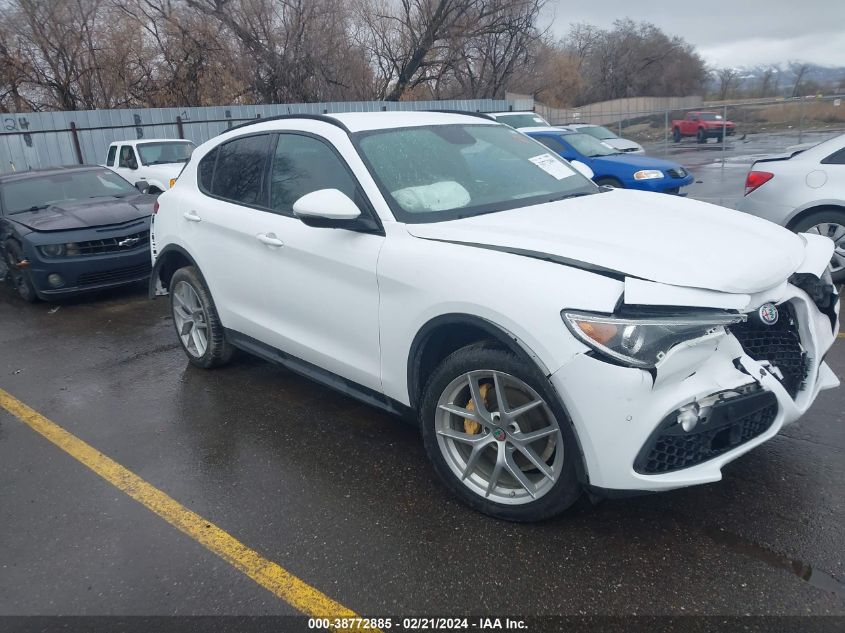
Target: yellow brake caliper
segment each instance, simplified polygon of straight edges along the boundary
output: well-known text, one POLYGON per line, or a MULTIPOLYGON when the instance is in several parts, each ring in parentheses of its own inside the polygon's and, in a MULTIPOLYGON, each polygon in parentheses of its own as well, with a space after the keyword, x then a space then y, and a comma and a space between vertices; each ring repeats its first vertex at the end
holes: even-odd
MULTIPOLYGON (((481 425, 477 422, 468 418, 464 418, 464 429, 467 434, 478 434, 481 429, 481 425)), ((492 387, 488 384, 482 384, 479 389, 485 408, 488 406, 488 393, 492 387)), ((477 409, 473 399, 470 399, 465 408, 469 411, 474 411, 477 409)))

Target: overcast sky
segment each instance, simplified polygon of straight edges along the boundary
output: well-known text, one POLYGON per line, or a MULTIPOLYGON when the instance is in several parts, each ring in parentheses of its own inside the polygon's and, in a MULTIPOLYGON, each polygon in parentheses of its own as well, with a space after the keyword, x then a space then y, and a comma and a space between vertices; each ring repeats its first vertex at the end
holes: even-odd
POLYGON ((552 33, 557 36, 565 35, 571 23, 585 22, 609 28, 615 19, 629 17, 634 20, 651 22, 670 35, 678 35, 696 47, 707 63, 716 66, 743 66, 799 60, 827 66, 845 66, 845 0, 695 0, 683 2, 632 2, 628 0, 550 0, 548 20, 554 19, 551 25, 552 33))

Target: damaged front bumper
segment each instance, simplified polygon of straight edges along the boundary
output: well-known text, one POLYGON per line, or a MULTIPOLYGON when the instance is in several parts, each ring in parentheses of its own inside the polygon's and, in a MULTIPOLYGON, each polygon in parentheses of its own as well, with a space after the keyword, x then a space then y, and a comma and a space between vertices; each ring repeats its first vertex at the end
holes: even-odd
POLYGON ((549 377, 561 397, 578 434, 590 487, 630 491, 659 491, 721 480, 722 466, 776 435, 782 427, 795 421, 808 410, 821 390, 836 387, 840 382, 823 360, 838 332, 838 304, 830 314, 823 314, 806 292, 791 284, 785 284, 759 297, 741 298, 746 310, 758 307, 755 302, 774 301, 794 319, 804 364, 800 380, 791 387, 780 370, 755 349, 746 350, 734 334, 694 341, 674 347, 654 372, 609 363, 589 353, 579 354, 549 377), (689 431, 679 427, 682 421, 688 421, 689 431))

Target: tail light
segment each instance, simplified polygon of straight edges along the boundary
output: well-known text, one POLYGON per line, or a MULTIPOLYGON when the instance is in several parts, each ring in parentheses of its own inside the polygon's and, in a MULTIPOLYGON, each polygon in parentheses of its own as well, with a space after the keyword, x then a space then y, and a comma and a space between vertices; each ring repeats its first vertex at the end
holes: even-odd
POLYGON ((158 201, 157 200, 154 202, 153 209, 153 215, 155 215, 158 213, 160 206, 158 201))
POLYGON ((774 174, 770 172, 762 171, 753 171, 748 172, 745 187, 745 194, 746 196, 773 178, 774 174))

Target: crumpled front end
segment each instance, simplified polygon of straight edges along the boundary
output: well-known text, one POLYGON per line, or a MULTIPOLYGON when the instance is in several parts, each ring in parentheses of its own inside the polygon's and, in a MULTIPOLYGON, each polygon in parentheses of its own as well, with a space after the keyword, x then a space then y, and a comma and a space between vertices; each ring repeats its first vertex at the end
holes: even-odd
POLYGON ((839 301, 827 274, 818 276, 809 271, 794 274, 789 281, 761 294, 739 296, 687 288, 665 287, 640 280, 626 280, 625 303, 632 299, 656 305, 663 289, 666 300, 676 305, 712 307, 720 294, 723 308, 746 316, 745 322, 729 325, 721 336, 704 337, 675 346, 654 369, 644 370, 613 363, 593 352, 579 354, 549 377, 563 399, 578 434, 590 484, 596 488, 622 490, 665 490, 720 480, 722 466, 776 435, 780 429, 800 418, 810 407, 821 390, 837 387, 840 382, 824 360, 839 331, 839 301))

